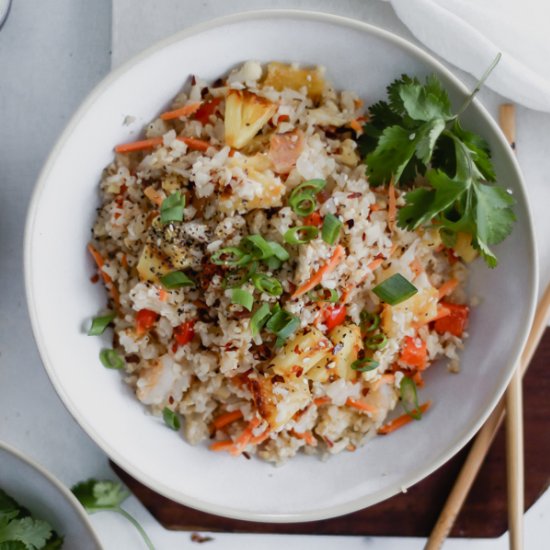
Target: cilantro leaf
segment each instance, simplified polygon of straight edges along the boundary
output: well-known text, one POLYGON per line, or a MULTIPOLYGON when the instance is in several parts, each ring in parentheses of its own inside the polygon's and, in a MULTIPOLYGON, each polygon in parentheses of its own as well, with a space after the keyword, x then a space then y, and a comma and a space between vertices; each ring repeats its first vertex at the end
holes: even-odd
POLYGON ((73 493, 88 512, 93 512, 99 510, 111 509, 120 505, 129 496, 129 492, 125 490, 120 483, 112 481, 98 481, 92 479, 75 485, 72 489, 73 493))
POLYGON ((26 550, 26 546, 24 543, 16 541, 6 541, 0 543, 0 550, 26 550))
POLYGON ((370 117, 358 142, 359 150, 365 159, 367 175, 372 186, 400 182, 411 183, 419 175, 426 174, 425 185, 405 194, 405 205, 398 212, 398 226, 413 230, 423 225, 435 223, 445 244, 450 247, 454 245, 457 232, 470 234, 472 243, 491 268, 497 265, 497 259, 489 247, 501 242, 509 235, 516 220, 513 210, 515 201, 503 188, 487 184, 496 180, 488 143, 480 136, 461 127, 458 117, 467 107, 500 58, 500 53, 457 113, 453 115, 448 94, 436 76, 428 76, 423 84, 416 78, 403 75, 387 87, 388 100, 376 103, 369 110, 370 117))
POLYGON ((100 481, 90 479, 74 485, 71 490, 78 500, 84 507, 88 513, 92 513, 102 511, 110 511, 118 513, 124 516, 127 520, 131 522, 138 531, 149 549, 154 550, 154 546, 143 528, 138 521, 121 507, 122 502, 128 498, 129 492, 118 482, 108 480, 100 481))
POLYGON ((19 506, 16 501, 1 489, 0 490, 0 514, 14 511, 18 511, 20 507, 19 506))
POLYGON ((400 98, 404 109, 410 118, 417 121, 431 121, 435 119, 449 120, 452 118, 450 101, 448 95, 435 75, 430 75, 426 80, 426 84, 422 85, 417 81, 413 81, 401 84, 397 89, 400 98))
POLYGON ((52 527, 46 522, 42 520, 36 520, 30 517, 9 520, 5 516, 0 522, 0 543, 11 542, 17 541, 25 545, 26 550, 41 550, 52 533, 52 527))

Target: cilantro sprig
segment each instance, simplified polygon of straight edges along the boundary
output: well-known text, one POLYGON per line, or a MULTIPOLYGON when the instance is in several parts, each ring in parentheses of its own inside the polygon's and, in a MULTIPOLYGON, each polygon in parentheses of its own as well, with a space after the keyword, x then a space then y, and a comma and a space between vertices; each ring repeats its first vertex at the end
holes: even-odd
POLYGON ((394 184, 413 182, 419 174, 424 177, 425 184, 405 194, 406 205, 398 213, 398 226, 412 230, 424 225, 433 224, 439 228, 444 243, 451 248, 455 244, 457 232, 471 234, 473 247, 478 250, 489 267, 495 267, 498 262, 491 248, 505 239, 511 232, 516 219, 513 209, 516 200, 503 188, 492 184, 496 179, 488 144, 481 136, 462 128, 458 118, 468 106, 500 59, 499 54, 458 112, 453 115, 449 96, 435 75, 428 76, 423 84, 417 79, 404 75, 387 87, 388 100, 378 102, 369 108, 369 120, 359 141, 359 146, 366 163, 370 183, 375 186, 385 184, 393 179, 394 184))
POLYGON ((53 530, 52 526, 47 522, 43 520, 33 518, 28 510, 21 506, 0 488, 0 550, 57 550, 61 548, 63 543, 63 538, 53 530))
POLYGON ((138 531, 149 549, 154 550, 154 546, 150 539, 143 528, 136 519, 120 506, 128 497, 130 493, 118 482, 108 480, 100 481, 91 479, 77 484, 70 489, 88 513, 93 513, 101 511, 112 511, 120 514, 130 521, 138 531))

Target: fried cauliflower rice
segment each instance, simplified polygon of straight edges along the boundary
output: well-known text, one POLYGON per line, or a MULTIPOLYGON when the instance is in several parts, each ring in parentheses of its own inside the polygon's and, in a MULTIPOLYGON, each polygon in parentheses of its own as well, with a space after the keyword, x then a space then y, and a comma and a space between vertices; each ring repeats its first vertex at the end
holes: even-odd
MULTIPOLYGON (((405 203, 401 191, 392 187, 370 188, 356 144, 365 116, 362 100, 354 92, 334 90, 321 68, 307 69, 275 63, 248 62, 212 85, 195 77, 169 109, 145 128, 145 139, 116 147, 116 160, 105 169, 100 186, 101 202, 89 247, 109 293, 114 319, 114 347, 129 386, 154 415, 168 417, 189 443, 281 463, 300 452, 328 455, 357 449, 378 433, 387 433, 395 427, 386 418, 400 401, 416 401, 415 388, 423 385, 422 373, 438 358, 447 358, 449 370, 457 370, 468 310, 463 286, 468 272, 463 260, 444 248, 436 229, 402 230, 394 223, 396 211, 405 203), (418 290, 412 297, 391 305, 372 290, 398 273, 418 290)), ((428 406, 414 402, 408 412, 417 418, 428 406)))

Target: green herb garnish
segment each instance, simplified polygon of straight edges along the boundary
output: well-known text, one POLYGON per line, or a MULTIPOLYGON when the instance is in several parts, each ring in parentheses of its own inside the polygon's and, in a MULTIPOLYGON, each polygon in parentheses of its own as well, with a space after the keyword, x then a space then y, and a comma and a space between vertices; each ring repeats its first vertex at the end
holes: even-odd
POLYGON ((382 333, 377 333, 370 337, 365 340, 365 345, 368 349, 375 350, 379 350, 383 349, 386 345, 388 340, 386 336, 382 333))
POLYGON ((400 387, 400 397, 403 408, 408 415, 417 420, 420 420, 422 416, 422 411, 419 406, 416 384, 411 378, 406 376, 401 380, 400 387))
POLYGON ((251 277, 255 288, 261 292, 265 292, 272 296, 279 296, 283 293, 283 289, 282 285, 279 280, 268 276, 264 274, 255 274, 251 277))
POLYGON ((325 187, 326 181, 322 179, 314 179, 303 182, 293 189, 289 197, 288 203, 292 209, 298 216, 305 217, 312 213, 316 208, 317 203, 316 202, 315 195, 325 187))
POLYGON ((324 241, 329 245, 333 245, 338 237, 343 223, 334 215, 329 213, 324 217, 323 222, 321 234, 324 241))
POLYGON ((254 260, 263 260, 274 255, 274 250, 271 245, 259 234, 254 234, 245 237, 240 241, 239 247, 243 252, 250 255, 254 260))
POLYGON ((171 290, 177 289, 183 287, 188 287, 195 286, 196 282, 183 272, 181 271, 175 271, 165 275, 159 278, 161 283, 166 289, 171 290))
POLYGON ((222 248, 215 252, 211 257, 211 262, 215 264, 230 267, 239 267, 247 264, 252 260, 251 256, 237 247, 225 247, 227 248, 222 248))
POLYGON ((233 303, 239 305, 243 307, 251 312, 254 301, 253 295, 249 292, 243 289, 236 288, 232 290, 231 297, 233 303))
POLYGON ((412 183, 418 174, 425 175, 428 186, 419 187, 405 194, 406 205, 398 211, 398 226, 413 230, 423 225, 436 223, 445 244, 450 247, 454 245, 457 233, 462 232, 472 236, 472 246, 479 251, 489 267, 497 266, 497 258, 489 247, 501 242, 510 234, 516 218, 512 209, 515 201, 505 188, 489 184, 496 179, 487 142, 480 136, 461 127, 459 118, 499 60, 500 53, 458 112, 453 115, 449 96, 436 76, 430 75, 423 84, 417 79, 404 75, 387 87, 388 101, 382 101, 370 106, 370 120, 364 127, 364 134, 359 140, 359 146, 367 165, 367 174, 372 185, 386 184, 393 179, 394 183, 412 183))
POLYGON ((321 302, 336 303, 340 298, 339 293, 334 289, 326 289, 320 286, 320 288, 312 290, 307 293, 308 297, 314 302, 321 302), (330 294, 327 296, 327 292, 330 294))
POLYGON ((379 327, 381 320, 380 315, 370 312, 366 311, 362 311, 360 314, 362 332, 370 332, 374 331, 379 327))
POLYGON ((103 333, 116 316, 117 313, 111 312, 105 315, 96 317, 92 320, 91 326, 87 334, 90 336, 94 336, 103 334, 103 333))
POLYGON ((281 346, 286 340, 291 335, 299 328, 300 324, 299 318, 284 310, 279 306, 273 308, 272 314, 266 325, 267 329, 276 334, 277 337, 276 342, 276 347, 281 346))
POLYGON ((164 407, 162 415, 163 415, 163 419, 166 425, 170 428, 175 431, 179 430, 181 426, 180 419, 178 415, 168 407, 164 407))
POLYGON ((379 366, 379 362, 376 361, 371 358, 365 358, 359 359, 351 363, 351 368, 354 370, 360 372, 366 372, 371 371, 375 369, 379 366))
POLYGON ((166 198, 162 203, 160 209, 160 219, 163 224, 171 222, 179 222, 183 221, 185 204, 185 195, 182 196, 180 192, 176 191, 166 198))
POLYGON ((263 303, 256 311, 251 317, 250 324, 252 336, 256 336, 261 330, 271 316, 270 308, 267 303, 263 303))
POLYGON ((124 360, 120 356, 114 349, 102 349, 99 355, 100 360, 104 367, 111 369, 115 369, 119 370, 124 368, 125 364, 124 360))
POLYGON ((120 514, 130 521, 139 532, 146 544, 149 550, 154 550, 154 546, 150 539, 138 521, 120 506, 128 497, 130 493, 118 482, 108 480, 102 481, 91 479, 87 481, 79 483, 72 487, 71 491, 83 506, 88 513, 94 513, 102 511, 112 511, 120 514))
POLYGON ((396 273, 372 289, 373 292, 383 301, 393 306, 398 304, 410 298, 418 292, 417 288, 399 273, 396 273))
POLYGON ((269 244, 272 250, 273 256, 275 257, 282 262, 287 261, 290 257, 289 253, 288 252, 283 246, 278 243, 273 241, 269 241, 269 244))
POLYGON ((53 550, 60 549, 63 544, 63 538, 55 532, 49 523, 40 519, 35 519, 30 515, 29 511, 20 505, 11 497, 0 488, 0 550, 53 550))
POLYGON ((288 229, 285 233, 283 237, 288 244, 295 245, 305 244, 318 237, 319 231, 317 227, 313 226, 299 226, 288 229))

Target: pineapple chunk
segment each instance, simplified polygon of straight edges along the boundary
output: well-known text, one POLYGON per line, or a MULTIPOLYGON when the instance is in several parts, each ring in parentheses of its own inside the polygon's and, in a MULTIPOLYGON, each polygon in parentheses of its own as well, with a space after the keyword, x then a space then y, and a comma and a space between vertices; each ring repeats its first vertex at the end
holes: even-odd
POLYGON ((360 328, 352 323, 336 326, 329 334, 331 340, 334 345, 334 354, 335 368, 339 376, 347 380, 355 380, 358 374, 355 370, 351 369, 351 364, 358 359, 359 352, 363 349, 363 345, 360 328))
POLYGON ((268 423, 272 430, 280 430, 299 411, 307 406, 311 401, 311 396, 308 381, 305 377, 301 378, 294 378, 283 381, 258 375, 258 379, 250 377, 248 381, 249 388, 253 396, 255 405, 259 413, 268 423))
POLYGON ((150 245, 146 244, 141 253, 137 266, 138 277, 143 281, 150 282, 155 284, 159 284, 159 277, 169 273, 172 269, 169 262, 150 245))
POLYGON ((435 318, 437 314, 437 308, 439 297, 437 289, 432 286, 428 286, 419 290, 419 292, 410 298, 394 306, 388 304, 384 304, 381 316, 381 324, 383 332, 389 337, 395 337, 401 332, 399 326, 402 320, 404 320, 404 326, 402 327, 405 331, 412 323, 427 323, 431 319, 435 318))
POLYGON ((273 371, 277 374, 287 377, 300 377, 320 362, 331 356, 332 344, 318 329, 313 328, 308 331, 300 333, 286 343, 283 349, 276 355, 271 364, 273 371))
POLYGON ((337 374, 335 367, 334 357, 331 353, 325 357, 312 368, 308 371, 306 375, 308 379, 324 383, 328 381, 330 377, 337 374))
POLYGON ((456 242, 453 249, 457 256, 461 257, 466 263, 470 263, 477 257, 478 253, 471 245, 472 237, 470 234, 460 232, 457 233, 456 242))
POLYGON ((305 86, 307 94, 313 101, 317 102, 321 97, 325 87, 325 82, 323 72, 320 68, 310 69, 299 69, 292 66, 277 62, 272 62, 267 65, 267 75, 262 85, 273 88, 278 91, 282 91, 286 87, 298 91, 305 86))
POLYGON ((240 149, 250 142, 276 112, 277 106, 271 102, 252 93, 244 90, 232 90, 228 92, 226 99, 225 116, 225 141, 227 145, 236 149, 240 149))
POLYGON ((183 185, 183 179, 181 175, 175 174, 170 174, 165 176, 162 181, 161 186, 163 190, 170 194, 181 189, 183 185))

